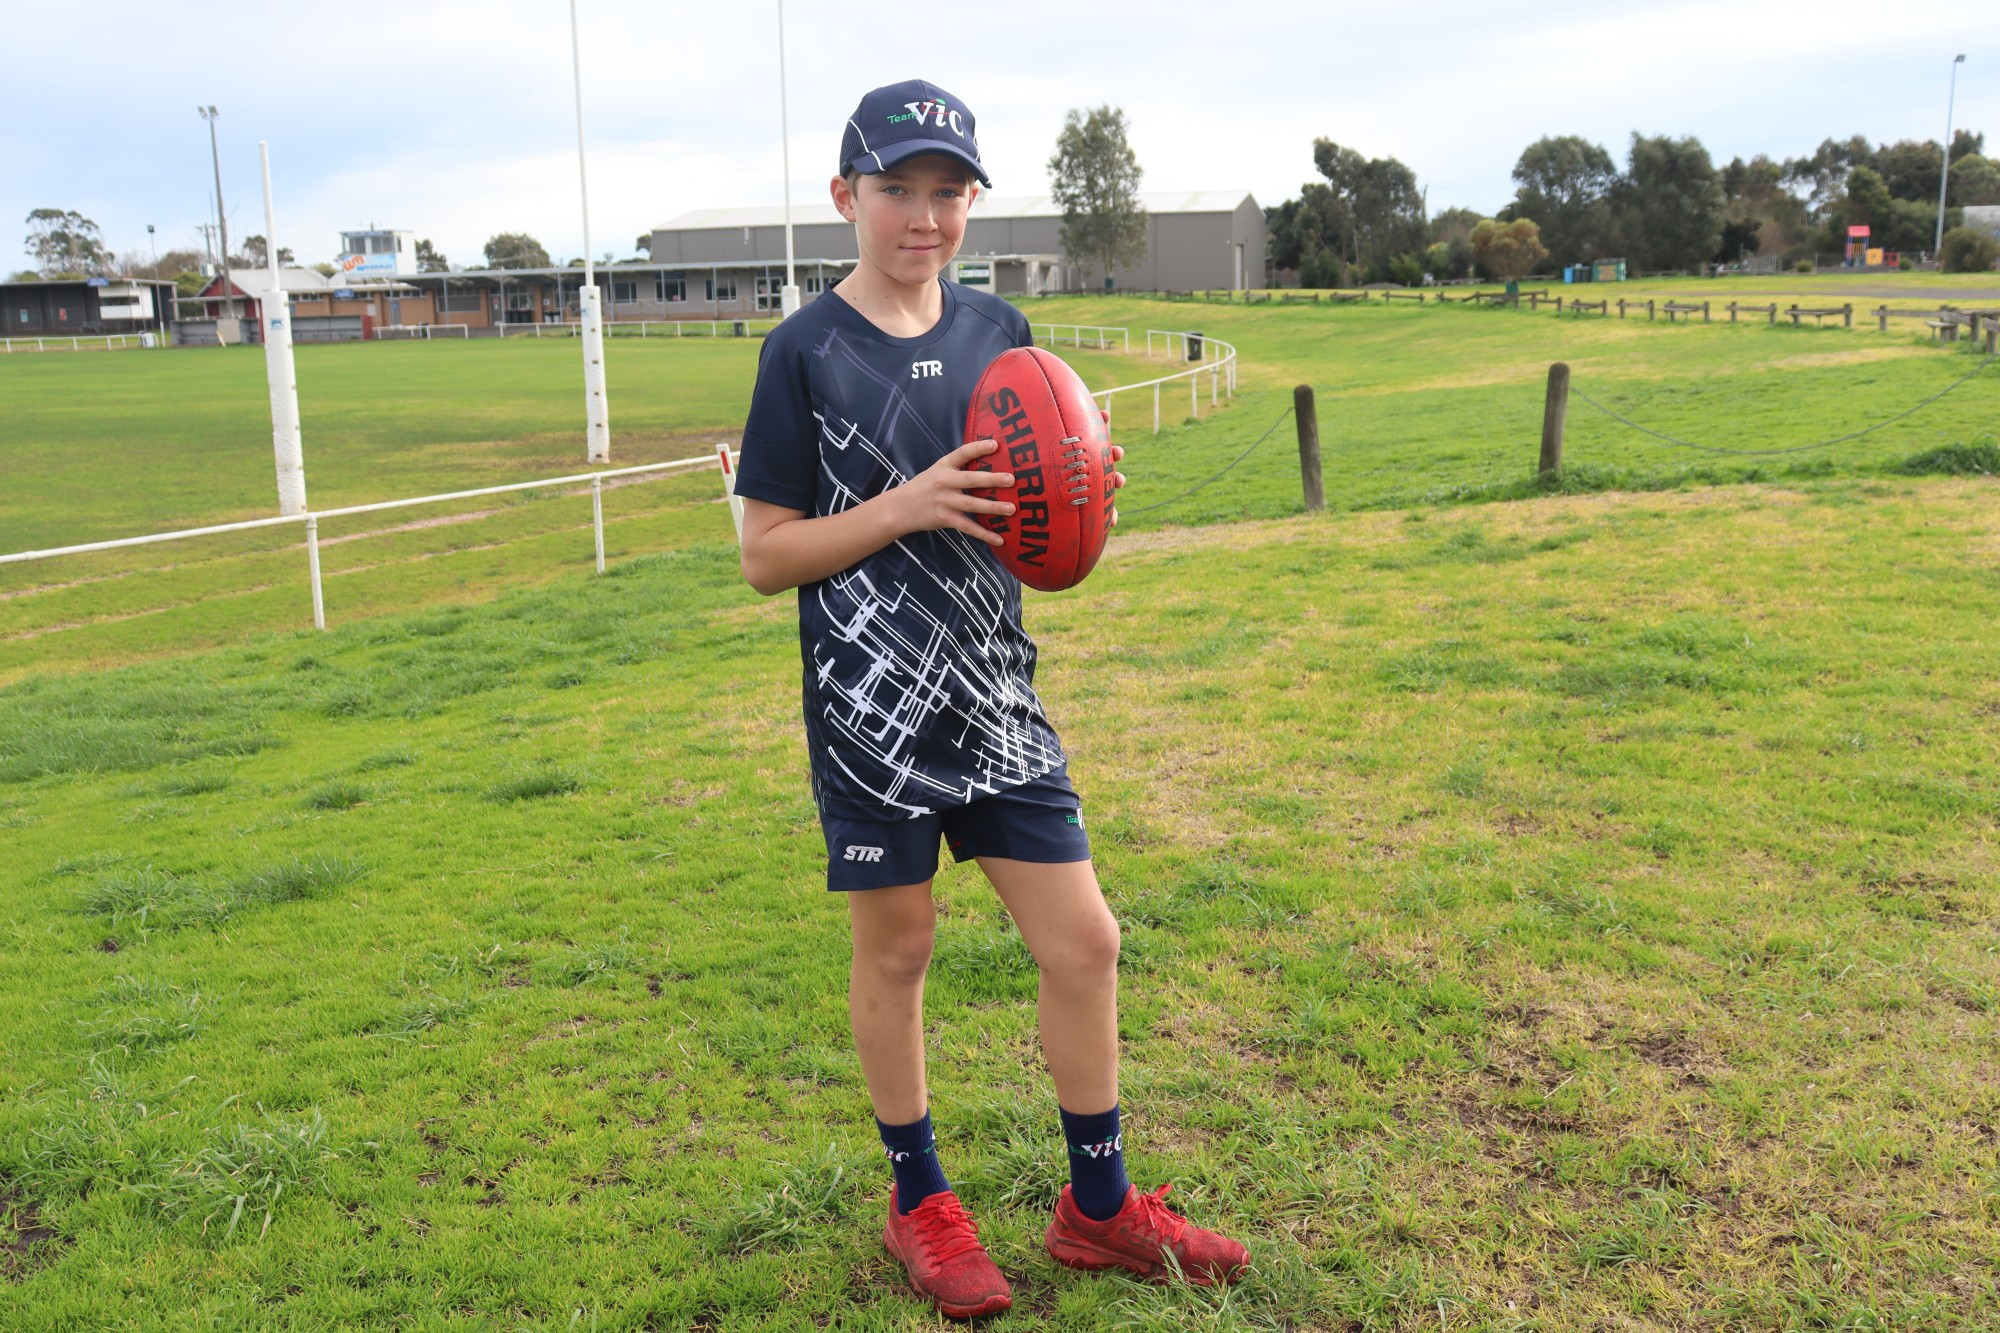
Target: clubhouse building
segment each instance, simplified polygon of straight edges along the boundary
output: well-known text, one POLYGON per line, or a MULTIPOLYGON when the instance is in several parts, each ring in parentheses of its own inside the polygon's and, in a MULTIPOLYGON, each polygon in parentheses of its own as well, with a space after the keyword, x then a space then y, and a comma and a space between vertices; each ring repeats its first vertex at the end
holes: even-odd
MULTIPOLYGON (((293 304, 295 338, 362 338, 389 329, 461 324, 474 336, 578 320, 583 267, 415 272, 400 232, 345 233, 344 249, 365 237, 397 254, 397 261, 354 264, 332 279, 288 269, 284 282, 293 304)), ((697 210, 652 230, 649 260, 599 265, 596 270, 606 320, 615 322, 744 321, 778 316, 785 277, 784 209, 780 208, 697 210)), ((1264 280, 1266 233, 1262 210, 1248 192, 1142 193, 1148 216, 1147 253, 1137 264, 1112 275, 1115 287, 1128 290, 1241 289, 1264 280)), ((1063 255, 1060 237, 1061 209, 1044 197, 983 197, 975 202, 960 254, 946 276, 1003 295, 1040 295, 1103 289, 1102 274, 1063 255)), ((810 302, 852 269, 858 257, 853 229, 828 202, 792 208, 794 270, 803 301, 810 302)), ((234 274, 243 297, 259 296, 268 276, 260 272, 234 274)), ((255 337, 253 312, 244 310, 245 336, 255 337)), ((200 298, 219 312, 219 289, 200 298)))

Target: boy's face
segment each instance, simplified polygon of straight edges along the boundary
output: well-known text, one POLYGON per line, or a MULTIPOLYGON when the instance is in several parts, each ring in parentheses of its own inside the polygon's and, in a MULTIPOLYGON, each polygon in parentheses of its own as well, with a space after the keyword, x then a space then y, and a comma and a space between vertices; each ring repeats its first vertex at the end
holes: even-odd
POLYGON ((969 206, 979 189, 964 166, 949 156, 926 154, 907 159, 882 173, 857 175, 851 185, 846 177, 835 177, 831 184, 833 199, 842 216, 855 223, 862 260, 896 281, 913 287, 931 283, 956 254, 962 242, 969 206))

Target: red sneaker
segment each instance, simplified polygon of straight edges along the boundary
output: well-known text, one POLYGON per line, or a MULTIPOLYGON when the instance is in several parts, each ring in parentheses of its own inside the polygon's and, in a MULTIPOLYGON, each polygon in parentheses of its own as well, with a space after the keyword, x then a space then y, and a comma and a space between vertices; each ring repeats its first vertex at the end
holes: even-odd
POLYGON ((1187 1280, 1200 1286, 1236 1282, 1248 1264, 1248 1252, 1242 1244, 1212 1231, 1197 1227, 1165 1206, 1162 1201, 1172 1185, 1164 1185, 1151 1195, 1130 1187, 1119 1213, 1102 1222, 1089 1219, 1076 1207, 1070 1186, 1065 1185, 1045 1238, 1047 1250, 1060 1263, 1077 1269, 1096 1270, 1120 1267, 1148 1280, 1167 1281, 1173 1276, 1172 1257, 1187 1280))
POLYGON ((913 1287, 945 1315, 962 1319, 997 1313, 1011 1309, 1011 1288, 978 1239, 974 1224, 953 1192, 933 1193, 906 1216, 897 1209, 895 1190, 892 1185, 890 1213, 884 1229, 884 1245, 904 1266, 913 1287))

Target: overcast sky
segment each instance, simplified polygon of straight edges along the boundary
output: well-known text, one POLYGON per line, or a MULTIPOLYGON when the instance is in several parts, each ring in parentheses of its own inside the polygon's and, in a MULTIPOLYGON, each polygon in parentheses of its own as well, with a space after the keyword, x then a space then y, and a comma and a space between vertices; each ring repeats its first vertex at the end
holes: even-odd
MULTIPOLYGON (((1067 109, 1109 103, 1125 109, 1148 190, 1246 189, 1267 206, 1292 196, 1311 175, 1315 136, 1409 164, 1432 206, 1496 210, 1512 196, 1509 173, 1523 146, 1546 134, 1581 134, 1623 156, 1630 132, 1699 136, 1719 165, 1737 154, 1803 155, 1828 136, 1938 139, 1944 127, 1952 55, 1962 51, 1953 124, 1984 130, 2000 154, 2000 3, 1966 0, 1907 9, 1870 0, 1654 0, 1401 4, 1245 0, 1184 6, 1043 0, 928 6, 790 0, 785 12, 793 202, 823 201, 844 120, 866 88, 914 76, 932 79, 972 108, 996 195, 1045 194, 1047 160, 1067 109)), ((392 5, 216 0, 181 6, 115 0, 78 7, 14 5, 0 22, 0 219, 17 227, 33 207, 75 208, 98 223, 113 250, 146 252, 151 222, 160 248, 196 246, 213 187, 208 134, 196 104, 217 105, 231 238, 264 231, 256 142, 271 144, 279 240, 308 263, 333 257, 342 227, 408 227, 466 268, 496 231, 529 231, 560 260, 583 254, 567 0, 408 0, 392 5)), ((696 208, 778 204, 783 200, 776 0, 700 4, 579 0, 593 252, 629 256, 636 235, 696 208)), ((0 273, 29 262, 10 248, 0 273)))

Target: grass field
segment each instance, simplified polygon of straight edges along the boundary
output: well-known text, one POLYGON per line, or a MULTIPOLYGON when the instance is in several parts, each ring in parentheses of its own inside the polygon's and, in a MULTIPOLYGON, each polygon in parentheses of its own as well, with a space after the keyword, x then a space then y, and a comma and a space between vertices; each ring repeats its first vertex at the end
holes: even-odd
MULTIPOLYGON (((976 874, 946 872, 931 989, 933 1092, 947 1164, 1020 1296, 995 1329, 1993 1329, 2000 1304, 2000 675, 2000 513, 1991 476, 1925 474, 1994 449, 1996 368, 1891 429, 1797 459, 1703 458, 1571 411, 1571 476, 1551 494, 1530 483, 1547 361, 1652 426, 1739 448, 1802 445, 1899 412, 1981 362, 1894 335, 1561 324, 1520 311, 1200 309, 1247 358, 1238 403, 1155 438, 1121 405, 1133 511, 1104 565, 1075 593, 1031 597, 1027 614, 1124 935, 1125 1094, 1135 1176, 1252 1241, 1257 1272, 1226 1296, 1067 1273, 1038 1251, 1061 1148, 1033 1037, 1033 964, 976 874), (1331 513, 1301 516, 1289 424, 1211 487, 1176 501, 1278 422, 1295 382, 1318 385, 1331 513)), ((533 500, 489 517, 328 547, 334 630, 265 632, 304 618, 296 548, 0 572, 0 934, 0 1304, 7 1327, 902 1329, 937 1327, 878 1248, 884 1181, 845 1024, 845 917, 825 895, 799 731, 792 608, 743 587, 712 476, 612 492, 613 576, 588 576, 588 500, 533 500)), ((268 442, 255 359, 195 353, 11 362, 0 375, 1 465, 39 467, 36 493, 0 496, 0 549, 267 510, 268 442), (130 382, 174 365, 245 377, 234 390, 130 382)), ((301 383, 347 404, 343 433, 306 427, 315 501, 329 504, 573 467, 574 345, 301 349, 301 383)), ((685 343, 699 364, 621 343, 612 355, 621 463, 725 438, 755 349, 685 343)), ((1097 299, 1038 306, 1035 319, 1161 327, 1187 308, 1097 299)), ((1078 360, 1099 385, 1161 368, 1095 354, 1078 360)))
MULTIPOLYGON (((1036 322, 1201 327, 1243 348, 1242 396, 1215 420, 1189 428, 1186 390, 1162 392, 1164 433, 1154 437, 1149 392, 1116 399, 1113 433, 1131 450, 1123 529, 1298 513, 1297 461, 1286 423, 1221 483, 1178 501, 1278 423, 1298 382, 1318 386, 1329 503, 1344 509, 1514 497, 1531 490, 1547 364, 1569 361, 1576 388, 1642 424, 1720 449, 1789 449, 1882 421, 1947 386, 1980 363, 1967 349, 1937 349, 1915 334, 1562 321, 1551 314, 1464 308, 1194 307, 1128 298, 1034 302, 1036 322)), ((270 514, 275 496, 259 353, 210 351, 20 357, 0 377, 1 442, 0 550, 32 549, 270 514)), ((299 348, 309 492, 321 508, 581 471, 576 343, 529 341, 299 348)), ((295 627, 310 616, 300 535, 288 529, 0 568, 0 682, 40 666, 103 665, 232 641, 245 630, 295 627)), ((327 523, 322 532, 331 619, 493 596, 590 561, 588 497, 502 498, 327 523)), ((1931 407, 1854 443, 1786 456, 1744 458, 1663 444, 1572 402, 1565 486, 1651 488, 1755 478, 1876 475, 1942 449, 1945 466, 2000 469, 1993 370, 1931 407)), ((624 339, 610 350, 615 464, 700 455, 736 435, 754 371, 755 343, 624 339)), ((613 559, 726 534, 713 473, 613 490, 605 504, 613 559)), ((1064 349, 1094 387, 1134 382, 1173 368, 1161 360, 1064 349)))

